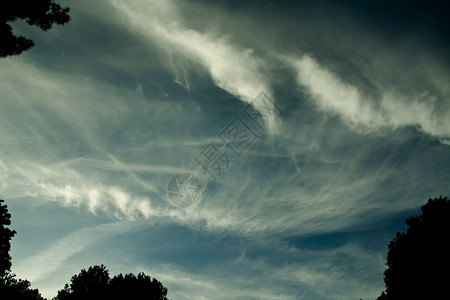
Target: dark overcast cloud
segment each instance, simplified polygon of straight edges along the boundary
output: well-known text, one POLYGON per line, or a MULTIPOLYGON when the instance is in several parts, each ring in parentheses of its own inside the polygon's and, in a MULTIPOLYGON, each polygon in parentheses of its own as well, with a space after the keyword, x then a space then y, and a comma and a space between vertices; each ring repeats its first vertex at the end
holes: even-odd
MULTIPOLYGON (((384 258, 389 240, 403 227, 403 221, 430 197, 448 194, 450 160, 449 5, 444 1, 336 1, 218 1, 107 0, 101 1, 63 1, 71 7, 71 23, 44 33, 17 23, 16 31, 34 38, 37 46, 19 57, 0 60, 0 196, 8 202, 17 234, 12 243, 13 271, 30 281, 50 298, 76 273, 89 265, 105 263, 113 273, 144 271, 164 282, 172 299, 375 299, 383 289, 384 258), (172 204, 167 197, 168 183, 175 174, 197 172, 195 159, 211 142, 222 148, 221 132, 238 116, 259 137, 238 156, 223 146, 232 161, 215 182, 200 175, 203 193, 200 202, 183 209, 172 204), (261 129, 244 111, 261 91, 271 97, 279 109, 267 117, 261 129)), ((255 104, 253 117, 266 112, 255 104)))

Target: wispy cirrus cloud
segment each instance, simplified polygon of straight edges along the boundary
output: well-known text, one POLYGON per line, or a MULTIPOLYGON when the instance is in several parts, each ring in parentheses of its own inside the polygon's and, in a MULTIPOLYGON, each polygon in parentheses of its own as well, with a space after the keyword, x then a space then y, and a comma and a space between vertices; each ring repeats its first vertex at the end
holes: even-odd
MULTIPOLYGON (((177 222, 191 226, 206 223, 209 230, 227 230, 241 233, 270 232, 274 233, 288 231, 300 234, 312 229, 321 231, 349 226, 358 218, 338 218, 344 211, 351 210, 356 214, 365 209, 359 206, 363 194, 370 194, 378 182, 392 179, 392 174, 380 172, 356 179, 346 175, 356 170, 351 168, 331 171, 325 166, 306 188, 297 187, 294 183, 301 180, 298 173, 284 172, 295 163, 299 143, 290 139, 279 140, 279 148, 288 152, 294 159, 283 163, 286 169, 272 170, 276 181, 257 181, 244 172, 236 172, 223 181, 223 188, 218 188, 202 206, 183 211, 164 206, 167 181, 175 173, 189 171, 187 164, 178 159, 183 140, 177 140, 181 136, 149 143, 156 136, 161 139, 159 122, 189 119, 183 108, 161 100, 146 101, 135 89, 118 89, 109 84, 84 79, 66 74, 54 76, 18 60, 11 63, 3 63, 11 78, 5 77, 5 92, 20 100, 15 103, 11 100, 8 104, 16 110, 23 125, 15 127, 6 121, 2 134, 14 140, 13 145, 4 144, 4 157, 17 161, 16 165, 5 165, 2 169, 2 178, 20 178, 4 192, 11 197, 29 196, 53 201, 66 206, 87 208, 92 214, 102 212, 126 219, 174 216, 177 222), (24 145, 13 136, 23 135, 25 131, 28 135, 24 145), (130 149, 139 156, 135 162, 127 158, 130 149), (363 193, 347 198, 344 204, 339 199, 355 191, 363 193), (65 146, 65 141, 76 141, 78 149, 65 146), (35 141, 33 154, 26 150, 35 141), (41 90, 43 95, 34 95, 33 90, 41 90), (143 122, 136 126, 130 119, 143 122), (328 183, 320 189, 315 188, 324 182, 328 183), (275 183, 278 189, 275 193, 271 191, 275 183), (329 181, 330 175, 340 180, 329 181), (34 162, 33 158, 39 158, 41 162, 34 162), (130 126, 123 128, 123 122, 130 126), (310 204, 306 199, 314 199, 310 204), (273 215, 267 212, 279 212, 273 215)), ((126 12, 125 19, 151 40, 160 38, 165 51, 169 43, 180 45, 181 52, 193 57, 218 72, 218 77, 230 83, 230 94, 234 87, 248 91, 246 83, 251 87, 270 85, 261 71, 265 65, 258 59, 245 60, 251 54, 219 37, 183 27, 174 3, 168 2, 137 2, 132 7, 116 2, 117 8, 126 12), (244 76, 234 78, 231 74, 236 67, 244 76), (165 24, 161 15, 174 22, 165 24)), ((338 113, 355 126, 373 130, 381 126, 403 126, 411 123, 415 114, 422 113, 426 116, 432 113, 426 104, 411 105, 403 120, 397 103, 378 104, 371 99, 366 102, 357 87, 341 82, 338 76, 321 67, 309 56, 292 64, 298 72, 300 83, 307 87, 322 109, 338 113)), ((246 164, 254 173, 263 172, 256 167, 261 163, 254 157, 246 164)), ((283 136, 290 136, 291 129, 299 127, 297 119, 285 126, 283 136)), ((187 141, 191 145, 202 145, 204 137, 187 141)), ((263 151, 257 155, 267 159, 269 153, 263 151)), ((426 125, 426 118, 418 118, 422 123, 426 125)), ((303 135, 295 134, 295 138, 299 139, 303 135)), ((304 174, 311 179, 314 174, 304 174)), ((427 128, 434 130, 431 123, 427 128)))
POLYGON ((77 230, 65 236, 41 252, 34 255, 20 262, 20 264, 14 267, 14 272, 18 274, 21 278, 26 278, 34 283, 44 280, 51 274, 57 271, 64 264, 67 259, 89 247, 96 243, 98 243, 105 239, 128 232, 137 225, 130 222, 119 222, 114 223, 98 225, 77 230))
MULTIPOLYGON (((175 64, 173 59, 180 55, 184 56, 207 69, 217 86, 244 101, 250 104, 261 92, 272 96, 272 90, 269 78, 265 72, 268 68, 267 63, 254 54, 252 49, 242 48, 225 35, 220 35, 209 32, 203 32, 187 27, 179 14, 176 2, 155 0, 149 1, 137 1, 125 2, 113 1, 114 6, 126 15, 126 24, 141 35, 153 42, 159 44, 167 58, 167 65, 172 69, 176 76, 175 80, 189 90, 191 85, 187 69, 182 60, 175 64)), ((277 132, 277 119, 267 119, 267 128, 272 132, 277 132)))
POLYGON ((299 59, 294 59, 290 61, 297 73, 297 81, 299 85, 305 88, 320 109, 338 115, 351 126, 361 132, 370 132, 385 128, 397 128, 407 126, 415 126, 427 134, 439 138, 443 143, 447 143, 450 136, 450 106, 447 99, 441 99, 424 91, 410 99, 394 90, 380 90, 381 98, 377 99, 364 94, 357 86, 345 82, 337 75, 320 65, 312 56, 305 55, 299 59))
POLYGON ((268 247, 284 258, 279 261, 275 262, 269 256, 252 254, 251 259, 244 255, 233 260, 228 260, 218 268, 207 268, 197 267, 195 272, 186 272, 182 267, 163 263, 154 268, 135 266, 135 272, 143 271, 153 275, 175 288, 175 292, 169 292, 169 296, 190 299, 208 299, 205 295, 212 296, 218 299, 239 299, 243 298, 258 299, 309 299, 345 299, 350 289, 352 297, 376 297, 382 287, 382 275, 377 278, 379 284, 373 285, 369 283, 374 279, 363 269, 369 266, 377 270, 381 274, 383 270, 383 257, 379 254, 350 243, 330 250, 319 250, 301 249, 287 246, 279 241, 269 240, 273 244, 265 243, 263 247, 268 247), (300 289, 304 292, 299 296, 293 296, 293 289, 300 289), (353 274, 348 274, 348 269, 356 270, 353 274), (268 288, 267 282, 271 283, 268 288))
POLYGON ((36 254, 22 248, 12 254, 23 277, 39 280, 37 286, 50 296, 86 264, 103 263, 118 272, 146 271, 169 287, 171 297, 182 299, 322 299, 375 298, 382 288, 383 246, 397 229, 382 227, 400 212, 418 207, 427 197, 448 191, 447 148, 406 126, 420 127, 423 132, 445 142, 448 137, 448 90, 445 70, 427 62, 398 72, 398 66, 413 65, 406 57, 403 64, 396 64, 406 53, 396 53, 355 18, 330 4, 321 5, 252 1, 239 4, 202 1, 84 1, 72 2, 73 22, 37 38, 37 47, 21 57, 1 62, 0 75, 0 193, 30 216, 14 222, 21 228, 18 239, 30 232, 43 243, 18 242, 36 247, 36 254), (234 97, 248 104, 261 92, 278 95, 286 110, 281 119, 268 124, 268 130, 278 134, 256 140, 217 181, 208 185, 200 202, 183 210, 167 202, 167 183, 174 174, 193 172, 193 157, 213 140, 241 104, 234 97), (51 216, 64 224, 65 237, 46 221, 50 211, 64 214, 51 216), (345 246, 335 246, 332 241, 347 234, 345 246), (80 219, 93 223, 120 221, 86 228, 80 219), (365 237, 358 241, 369 248, 354 245, 361 229, 365 237), (426 76, 434 90, 418 84, 426 76), (142 223, 148 232, 131 232, 142 223), (77 221, 65 219, 66 214, 74 214, 77 221), (373 240, 382 241, 373 248, 373 240), (366 228, 377 228, 368 234, 366 228))

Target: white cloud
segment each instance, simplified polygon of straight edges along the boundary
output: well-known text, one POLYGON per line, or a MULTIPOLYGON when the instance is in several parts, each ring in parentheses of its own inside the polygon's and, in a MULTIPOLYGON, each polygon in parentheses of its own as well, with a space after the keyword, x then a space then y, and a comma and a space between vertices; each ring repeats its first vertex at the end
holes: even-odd
MULTIPOLYGON (((147 217, 157 214, 151 204, 152 200, 148 197, 141 196, 126 190, 123 187, 99 183, 91 182, 87 173, 83 174, 62 164, 50 165, 44 166, 37 164, 29 163, 25 166, 18 164, 13 170, 16 176, 16 183, 3 191, 12 199, 24 196, 20 193, 16 193, 15 185, 19 184, 28 191, 27 196, 46 201, 54 201, 62 206, 73 207, 82 207, 94 214, 101 212, 114 215, 119 219, 126 219, 130 220, 143 215, 147 217)), ((153 185, 151 190, 157 190, 153 185)))
POLYGON ((382 98, 377 100, 364 95, 357 87, 345 82, 335 74, 323 67, 311 56, 306 55, 290 62, 297 72, 297 83, 306 88, 307 92, 311 94, 312 98, 322 110, 334 113, 340 116, 354 128, 364 132, 372 131, 382 128, 395 128, 405 126, 416 126, 429 135, 440 138, 444 143, 450 136, 450 111, 448 103, 439 110, 436 104, 437 98, 424 92, 411 100, 393 90, 381 90, 382 98))
MULTIPOLYGON (((380 215, 386 210, 393 211, 404 209, 404 205, 383 207, 384 203, 374 202, 361 204, 365 197, 375 191, 379 182, 387 180, 391 174, 377 173, 356 180, 344 177, 345 170, 335 173, 327 173, 328 183, 317 190, 292 186, 286 183, 292 181, 291 175, 279 174, 269 182, 256 180, 236 171, 230 178, 222 180, 223 187, 212 194, 206 194, 203 200, 193 206, 182 209, 171 205, 167 202, 165 191, 167 183, 163 180, 141 184, 138 176, 127 176, 133 173, 133 167, 117 160, 99 162, 92 160, 71 161, 44 165, 28 161, 19 162, 8 171, 16 179, 3 191, 8 199, 25 197, 34 199, 36 203, 52 201, 61 206, 84 209, 94 214, 103 214, 114 216, 120 220, 129 220, 144 219, 165 222, 172 222, 197 229, 220 233, 227 232, 244 235, 277 234, 289 233, 294 234, 316 233, 341 230, 361 221, 359 212, 372 208, 377 209, 380 215), (97 174, 102 171, 99 165, 108 170, 118 170, 129 178, 127 185, 119 180, 97 174), (332 178, 340 178, 336 183, 332 178)), ((409 206, 414 207, 417 203, 410 201, 409 206)))
MULTIPOLYGON (((135 1, 113 1, 114 6, 127 16, 127 23, 131 24, 135 30, 152 41, 160 44, 168 56, 167 60, 176 75, 175 81, 189 90, 191 85, 188 73, 183 63, 176 63, 173 59, 174 53, 183 55, 206 67, 217 85, 223 89, 244 101, 250 103, 262 92, 268 95, 272 94, 270 85, 264 71, 267 67, 264 61, 255 56, 251 49, 243 49, 232 42, 230 38, 223 36, 215 36, 210 33, 203 33, 193 29, 184 27, 181 18, 178 14, 178 9, 172 1, 145 1, 137 0, 135 1)), ((277 120, 269 120, 268 128, 272 133, 277 130, 277 120)))

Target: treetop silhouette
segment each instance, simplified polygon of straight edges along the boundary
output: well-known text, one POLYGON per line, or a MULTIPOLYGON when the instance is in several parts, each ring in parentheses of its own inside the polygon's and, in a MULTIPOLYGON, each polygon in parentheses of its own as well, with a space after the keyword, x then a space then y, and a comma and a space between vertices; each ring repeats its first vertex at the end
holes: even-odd
POLYGON ((159 281, 141 272, 136 276, 130 273, 125 275, 119 274, 110 279, 109 272, 104 265, 91 266, 88 270, 84 269, 77 275, 74 275, 71 279, 71 283, 65 285, 64 289, 60 290, 54 300, 95 299, 125 299, 166 300, 167 290, 159 281))
POLYGON ((395 237, 388 246, 387 263, 387 268, 384 273, 384 278, 386 290, 376 299, 380 300, 401 299, 450 299, 450 292, 448 288, 450 264, 450 245, 448 241, 450 234, 450 201, 445 197, 440 196, 439 198, 429 199, 427 203, 421 207, 422 214, 405 219, 408 229, 402 233, 397 232, 395 237))

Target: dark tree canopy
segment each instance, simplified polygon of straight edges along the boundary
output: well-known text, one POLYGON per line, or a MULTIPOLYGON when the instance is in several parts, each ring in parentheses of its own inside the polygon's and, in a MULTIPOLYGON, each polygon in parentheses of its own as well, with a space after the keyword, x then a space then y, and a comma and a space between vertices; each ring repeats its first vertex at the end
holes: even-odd
POLYGON ((120 274, 112 278, 110 282, 110 294, 115 296, 119 299, 136 299, 159 300, 166 300, 167 290, 159 281, 141 272, 136 276, 132 273, 124 275, 120 274))
POLYGON ((83 269, 78 275, 74 275, 71 279, 71 283, 65 285, 64 289, 60 290, 54 300, 95 299, 129 299, 162 300, 166 300, 167 290, 158 280, 140 272, 137 277, 132 273, 124 275, 120 274, 110 279, 109 273, 105 266, 100 266, 92 266, 87 270, 83 269))
POLYGON ((11 225, 11 216, 8 212, 7 205, 4 205, 4 200, 0 200, 0 276, 3 276, 8 271, 10 271, 11 265, 11 258, 9 254, 10 248, 11 247, 10 242, 11 238, 17 233, 14 231, 5 226, 11 225))
POLYGON ((64 24, 68 22, 70 18, 68 14, 70 9, 66 7, 63 8, 53 0, 0 0, 0 57, 4 57, 21 54, 24 51, 34 46, 34 42, 26 37, 14 35, 12 28, 11 23, 19 19, 24 19, 28 25, 37 26, 43 30, 46 31, 52 28, 53 24, 64 24))
POLYGON ((10 248, 10 239, 17 233, 13 230, 11 230, 5 226, 11 225, 11 216, 8 211, 7 206, 3 204, 5 200, 0 200, 0 299, 30 300, 41 300, 43 299, 37 289, 30 289, 30 282, 26 280, 16 279, 14 274, 10 273, 11 265, 11 258, 9 254, 10 248))
POLYGON ((30 287, 31 283, 28 280, 16 279, 14 274, 8 273, 0 277, 0 295, 1 299, 27 300, 45 300, 40 294, 39 289, 31 289, 30 287))
POLYGON ((384 278, 386 289, 378 298, 378 300, 403 299, 450 299, 450 291, 448 287, 450 279, 450 245, 448 241, 450 236, 450 200, 441 197, 428 200, 427 204, 421 207, 421 215, 407 218, 406 223, 408 227, 407 232, 397 233, 395 238, 389 243, 387 258, 387 268, 384 273, 384 278))

